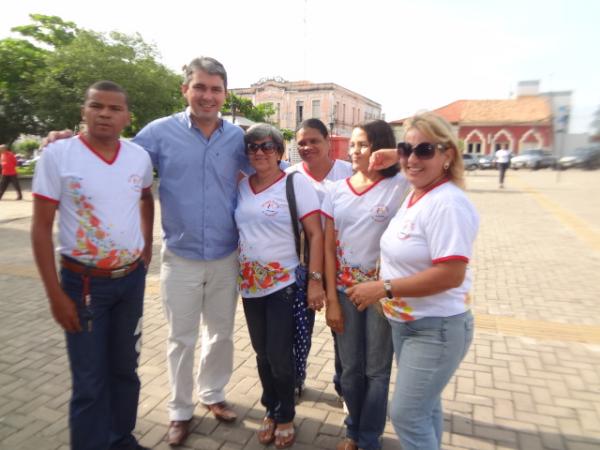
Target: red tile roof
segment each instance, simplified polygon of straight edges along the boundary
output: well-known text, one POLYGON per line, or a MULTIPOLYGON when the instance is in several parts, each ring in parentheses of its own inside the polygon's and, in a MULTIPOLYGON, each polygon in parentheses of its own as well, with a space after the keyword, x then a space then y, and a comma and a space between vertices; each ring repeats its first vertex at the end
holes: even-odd
MULTIPOLYGON (((552 114, 549 103, 544 97, 534 96, 524 96, 516 99, 498 100, 459 100, 450 104, 434 110, 432 112, 443 117, 451 123, 458 123, 462 125, 471 124, 543 123, 550 123, 552 114)), ((402 124, 406 118, 390 122, 394 124, 402 124)))

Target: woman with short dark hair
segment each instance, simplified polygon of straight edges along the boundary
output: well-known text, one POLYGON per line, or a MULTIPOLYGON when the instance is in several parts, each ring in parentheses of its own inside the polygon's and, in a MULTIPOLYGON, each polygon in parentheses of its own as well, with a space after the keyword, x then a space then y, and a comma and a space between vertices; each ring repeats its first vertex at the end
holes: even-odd
MULTIPOLYGON (((263 390, 261 400, 266 409, 266 415, 258 432, 259 442, 264 445, 274 442, 277 448, 287 448, 295 442, 295 432, 293 421, 295 414, 294 395, 295 377, 293 347, 294 327, 293 305, 296 294, 295 270, 299 263, 292 231, 291 215, 286 194, 286 181, 289 175, 279 169, 279 162, 284 152, 284 142, 281 133, 273 126, 266 124, 257 124, 248 129, 245 138, 247 155, 255 173, 241 180, 238 191, 238 204, 235 211, 235 218, 239 232, 239 258, 240 264, 239 287, 252 345, 255 351, 259 376, 263 390)), ((297 207, 298 218, 305 232, 310 250, 309 273, 321 273, 323 261, 323 238, 319 212, 320 206, 316 192, 304 176, 297 175, 292 178, 297 207)), ((307 294, 308 307, 317 310, 323 306, 325 294, 321 280, 317 277, 309 277, 307 294)))

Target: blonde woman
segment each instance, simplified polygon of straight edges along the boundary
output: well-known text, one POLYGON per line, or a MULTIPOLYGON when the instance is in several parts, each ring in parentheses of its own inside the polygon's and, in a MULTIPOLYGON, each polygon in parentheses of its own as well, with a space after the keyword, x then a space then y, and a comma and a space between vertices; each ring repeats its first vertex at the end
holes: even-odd
MULTIPOLYGON (((441 394, 467 352, 473 338, 473 321, 468 300, 471 286, 471 276, 468 266, 479 225, 479 217, 473 205, 463 191, 463 165, 455 136, 449 124, 443 119, 430 113, 414 116, 406 125, 406 142, 398 144, 398 153, 402 168, 413 189, 381 238, 381 280, 358 284, 347 291, 349 297, 361 310, 383 298, 383 310, 391 325, 394 350, 397 363, 396 389, 392 398, 391 419, 403 450, 435 450, 441 448, 443 421, 441 394)), ((375 167, 387 156, 382 154, 375 167)))

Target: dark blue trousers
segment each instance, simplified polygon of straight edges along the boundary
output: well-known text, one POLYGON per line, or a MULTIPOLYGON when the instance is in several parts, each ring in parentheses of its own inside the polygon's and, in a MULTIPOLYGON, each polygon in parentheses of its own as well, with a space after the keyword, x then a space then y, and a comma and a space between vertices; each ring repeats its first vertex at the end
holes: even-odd
POLYGON ((291 422, 295 415, 294 393, 295 381, 295 365, 293 353, 293 337, 294 331, 293 306, 296 289, 294 284, 271 294, 258 298, 243 298, 243 305, 252 346, 255 351, 258 371, 263 390, 261 402, 266 409, 266 415, 279 423, 291 422))
POLYGON ((63 268, 61 272, 61 281, 64 292, 78 305, 83 332, 66 334, 67 348, 72 376, 72 392, 69 417, 72 450, 134 450, 138 444, 132 433, 135 427, 140 388, 140 382, 137 374, 138 360, 140 351, 145 277, 145 269, 141 263, 136 270, 124 277, 116 279, 94 277, 90 279, 91 304, 88 312, 83 303, 83 276, 63 268), (91 311, 92 329, 88 330, 88 316, 91 311))

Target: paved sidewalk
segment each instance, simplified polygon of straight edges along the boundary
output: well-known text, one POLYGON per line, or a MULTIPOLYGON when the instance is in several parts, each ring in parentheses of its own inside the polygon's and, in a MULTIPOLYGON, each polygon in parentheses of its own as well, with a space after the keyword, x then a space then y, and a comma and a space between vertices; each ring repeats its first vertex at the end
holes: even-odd
MULTIPOLYGON (((467 357, 444 393, 445 419, 444 449, 550 449, 591 450, 600 448, 600 184, 600 172, 569 171, 558 174, 552 171, 508 171, 505 190, 497 189, 497 171, 479 171, 467 175, 469 194, 481 213, 481 228, 472 265, 475 277, 473 294, 477 328, 475 341, 467 357)), ((63 335, 49 314, 46 299, 32 261, 28 235, 31 213, 31 197, 27 191, 23 202, 13 201, 10 190, 0 202, 0 450, 43 450, 68 449, 67 415, 70 382, 63 335)), ((199 406, 196 410, 191 437, 184 448, 216 450, 261 449, 254 435, 263 414, 259 401, 260 385, 241 307, 237 312, 235 336, 235 370, 227 395, 242 419, 232 426, 218 423, 199 406)), ((140 373, 143 384, 137 432, 143 444, 158 450, 169 448, 163 440, 167 423, 166 404, 169 391, 165 360, 166 325, 161 309, 158 284, 158 244, 148 280, 140 373)), ((308 371, 308 387, 297 409, 298 440, 295 449, 333 449, 343 432, 343 414, 330 382, 333 370, 331 338, 321 313, 317 319, 308 371)), ((384 450, 400 449, 390 424, 384 436, 384 450)), ((159 243, 160 226, 157 221, 155 242, 159 243)))

